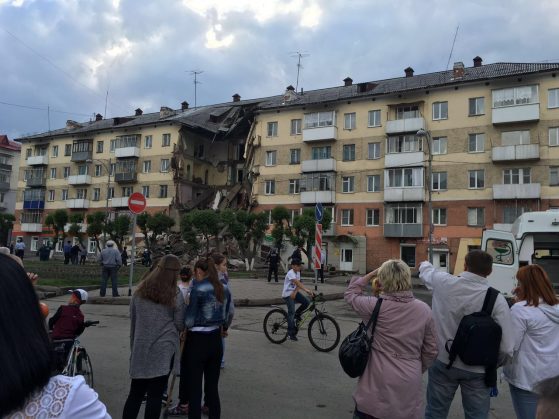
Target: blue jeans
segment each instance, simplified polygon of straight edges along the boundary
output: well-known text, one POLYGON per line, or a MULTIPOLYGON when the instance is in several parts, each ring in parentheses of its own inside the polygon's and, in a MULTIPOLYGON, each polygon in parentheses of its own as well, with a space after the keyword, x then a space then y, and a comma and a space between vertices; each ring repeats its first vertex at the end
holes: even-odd
POLYGON ((114 297, 118 296, 118 285, 117 278, 119 267, 102 267, 102 279, 100 291, 100 297, 104 297, 106 293, 107 282, 109 277, 111 278, 112 288, 112 296, 114 297))
POLYGON ((297 331, 294 319, 295 318, 295 314, 299 315, 307 308, 309 304, 309 300, 299 292, 296 295, 295 299, 291 299, 290 297, 285 297, 284 300, 286 301, 288 312, 288 335, 292 336, 296 335, 297 331), (297 302, 301 304, 295 311, 295 304, 297 302))
POLYGON ((538 398, 537 394, 526 390, 521 389, 509 383, 510 391, 514 409, 517 417, 517 419, 533 419, 536 417, 536 413, 538 398))
POLYGON ((425 419, 444 419, 448 417, 449 410, 458 386, 461 386, 462 403, 464 411, 465 419, 487 419, 490 406, 490 389, 485 385, 484 378, 485 374, 472 372, 452 367, 446 370, 446 365, 437 359, 429 370, 428 375, 427 398, 427 403, 425 415, 425 419))

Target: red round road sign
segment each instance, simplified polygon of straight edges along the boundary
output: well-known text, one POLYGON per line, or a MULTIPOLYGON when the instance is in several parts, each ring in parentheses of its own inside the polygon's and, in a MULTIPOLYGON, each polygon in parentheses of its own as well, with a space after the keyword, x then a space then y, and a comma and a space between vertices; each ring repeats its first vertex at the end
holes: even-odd
POLYGON ((138 192, 131 194, 128 200, 128 206, 131 212, 135 214, 139 214, 143 212, 145 210, 146 206, 146 199, 144 195, 138 192))

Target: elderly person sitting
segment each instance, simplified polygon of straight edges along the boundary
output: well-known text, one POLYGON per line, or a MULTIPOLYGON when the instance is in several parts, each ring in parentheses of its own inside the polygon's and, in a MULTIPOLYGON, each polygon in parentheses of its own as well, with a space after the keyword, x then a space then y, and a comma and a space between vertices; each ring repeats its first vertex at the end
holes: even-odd
POLYGON ((369 320, 378 299, 374 296, 364 294, 364 289, 373 279, 383 301, 380 308, 372 347, 366 369, 360 378, 353 396, 356 406, 354 418, 386 418, 401 419, 419 418, 423 416, 422 374, 437 357, 436 333, 431 311, 428 305, 414 298, 411 290, 412 286, 410 269, 407 264, 400 260, 388 260, 379 268, 361 277, 353 278, 345 293, 345 299, 359 315, 366 324, 369 320))

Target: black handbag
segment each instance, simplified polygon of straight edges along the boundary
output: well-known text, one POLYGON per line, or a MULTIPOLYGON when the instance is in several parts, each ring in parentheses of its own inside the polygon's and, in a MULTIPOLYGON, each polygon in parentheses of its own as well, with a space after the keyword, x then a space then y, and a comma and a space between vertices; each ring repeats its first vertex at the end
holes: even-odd
POLYGON ((353 379, 362 375, 367 365, 369 354, 371 348, 378 315, 383 298, 378 298, 369 322, 365 325, 362 321, 359 325, 358 328, 346 337, 340 345, 338 354, 340 363, 345 373, 353 379), (370 339, 367 335, 367 331, 371 326, 371 334, 370 339))

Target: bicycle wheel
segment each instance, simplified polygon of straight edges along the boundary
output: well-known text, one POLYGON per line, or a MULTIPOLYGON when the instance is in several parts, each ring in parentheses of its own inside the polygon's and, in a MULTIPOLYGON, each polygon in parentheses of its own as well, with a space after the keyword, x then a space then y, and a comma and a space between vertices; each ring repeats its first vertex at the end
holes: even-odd
POLYGON ((287 338, 287 325, 288 327, 287 318, 287 313, 283 310, 279 308, 275 308, 268 312, 265 317, 263 322, 263 326, 264 330, 266 336, 272 343, 279 344, 283 343, 287 338))
POLYGON ((87 383, 92 389, 94 385, 92 365, 90 359, 85 350, 82 348, 79 353, 76 360, 76 375, 82 375, 87 383))
POLYGON ((308 328, 308 337, 313 347, 319 351, 324 352, 328 352, 334 349, 338 345, 340 338, 340 331, 339 326, 335 320, 331 316, 324 314, 319 314, 310 321, 308 328))

